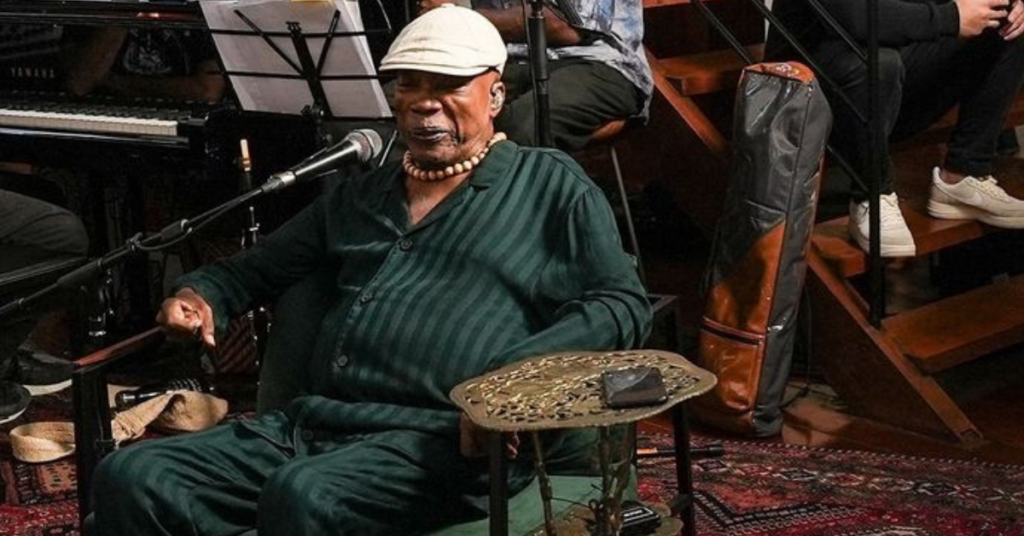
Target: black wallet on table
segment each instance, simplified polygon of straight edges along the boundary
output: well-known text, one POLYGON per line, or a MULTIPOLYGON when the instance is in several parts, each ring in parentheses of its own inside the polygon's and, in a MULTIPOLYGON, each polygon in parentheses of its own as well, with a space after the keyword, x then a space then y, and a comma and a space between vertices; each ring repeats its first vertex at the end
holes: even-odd
POLYGON ((603 396, 605 404, 612 408, 621 408, 661 404, 667 399, 667 395, 660 369, 653 367, 638 367, 634 368, 607 372, 602 374, 603 386, 603 396))

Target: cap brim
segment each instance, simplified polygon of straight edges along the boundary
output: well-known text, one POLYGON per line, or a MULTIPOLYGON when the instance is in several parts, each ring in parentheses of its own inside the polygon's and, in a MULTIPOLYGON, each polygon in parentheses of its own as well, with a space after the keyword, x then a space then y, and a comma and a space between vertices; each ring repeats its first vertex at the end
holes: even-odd
POLYGON ((485 66, 467 67, 456 67, 449 65, 428 64, 404 62, 395 62, 382 65, 378 71, 385 72, 406 70, 411 71, 419 71, 461 77, 468 77, 482 74, 491 69, 501 72, 500 67, 485 66))

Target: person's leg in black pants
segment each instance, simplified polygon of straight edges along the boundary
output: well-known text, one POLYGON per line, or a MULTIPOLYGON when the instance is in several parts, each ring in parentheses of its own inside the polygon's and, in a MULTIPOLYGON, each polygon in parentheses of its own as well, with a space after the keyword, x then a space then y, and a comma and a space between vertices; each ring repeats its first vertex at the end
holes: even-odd
POLYGON ((1024 229, 1024 201, 1009 196, 991 176, 997 152, 998 139, 1008 112, 1019 91, 1024 74, 1024 40, 1018 39, 1007 42, 993 31, 964 42, 951 39, 909 46, 902 51, 907 74, 903 108, 892 139, 901 139, 924 129, 954 105, 960 104, 958 121, 948 141, 948 151, 943 164, 932 171, 928 212, 934 217, 949 219, 977 219, 994 226, 1024 229))
POLYGON ((948 169, 969 175, 984 176, 992 173, 999 133, 1003 130, 1003 123, 1024 78, 1024 39, 1006 42, 993 32, 965 42, 950 38, 931 43, 920 43, 905 47, 901 51, 907 75, 904 86, 904 105, 891 139, 898 141, 925 129, 954 106, 959 104, 959 120, 948 141, 949 149, 944 165, 948 169))
MULTIPOLYGON (((812 53, 824 73, 836 83, 853 105, 849 105, 826 85, 822 84, 828 96, 834 117, 833 127, 830 142, 843 159, 847 161, 862 180, 867 181, 867 158, 870 153, 869 136, 865 121, 868 117, 868 69, 866 64, 842 41, 827 41, 812 53)), ((881 131, 886 138, 892 133, 900 114, 906 74, 900 51, 892 48, 880 48, 879 53, 879 86, 881 131)), ((888 154, 883 156, 883 169, 880 191, 884 194, 893 193, 888 154)), ((867 184, 859 185, 855 179, 850 196, 858 202, 867 198, 867 184)))
MULTIPOLYGON (((1006 42, 993 32, 971 40, 962 41, 952 37, 929 42, 915 43, 898 49, 882 48, 879 52, 879 87, 883 135, 890 141, 906 138, 925 129, 953 107, 960 104, 959 121, 949 140, 949 148, 944 167, 957 174, 983 177, 991 174, 999 131, 1024 77, 1024 40, 1006 42)), ((822 68, 843 90, 866 118, 868 95, 867 65, 843 43, 836 41, 823 44, 813 52, 822 68)), ((835 95, 830 95, 835 117, 831 141, 836 149, 862 177, 866 175, 866 158, 870 150, 867 131, 862 120, 835 95)), ((981 186, 984 199, 991 198, 1005 214, 990 215, 988 210, 962 207, 944 191, 936 193, 934 185, 932 199, 940 198, 944 203, 938 211, 928 207, 933 216, 954 218, 973 217, 1001 226, 1024 226, 1024 202, 1019 206, 992 182, 981 186)), ((906 240, 911 240, 892 196, 891 168, 887 152, 883 158, 880 190, 883 195, 882 248, 884 257, 896 251, 912 253, 906 240)), ((854 184, 852 196, 856 203, 851 207, 851 233, 862 248, 867 249, 866 203, 858 203, 866 197, 866 185, 854 184)), ((974 184, 970 191, 959 195, 973 198, 974 184)), ((940 179, 937 170, 932 183, 940 179)))
MULTIPOLYGON (((55 205, 6 190, 0 190, 0 245, 10 246, 0 260, 0 273, 6 273, 25 268, 39 261, 38 253, 18 254, 28 247, 57 255, 84 256, 88 248, 88 238, 82 222, 72 213, 55 205)), ((57 297, 52 297, 28 308, 0 317, 0 392, 0 399, 13 399, 12 391, 22 389, 9 381, 13 380, 33 386, 30 390, 36 393, 46 392, 48 385, 64 385, 70 377, 70 363, 49 360, 32 362, 31 370, 26 370, 26 365, 20 362, 18 347, 24 342, 40 318, 61 300, 57 297)), ((0 422, 15 416, 25 407, 0 407, 0 422)), ((19 296, 4 294, 0 305, 19 296)))
MULTIPOLYGON (((0 244, 13 246, 30 247, 53 252, 54 254, 85 255, 88 245, 88 238, 81 222, 76 216, 64 209, 46 202, 5 190, 0 190, 0 244)), ((38 306, 29 311, 0 318, 0 379, 9 370, 11 359, 19 345, 23 342, 45 310, 38 306)), ((15 250, 0 258, 0 273, 8 273, 31 265, 35 258, 20 258, 15 250)))
MULTIPOLYGON (((88 247, 88 237, 80 219, 67 210, 47 202, 9 191, 0 189, 0 244, 24 245, 58 253, 78 255, 85 255, 88 247)), ((23 267, 25 263, 16 258, 4 258, 0 270, 5 271, 23 267)))
MULTIPOLYGON (((849 229, 852 238, 866 252, 869 248, 869 221, 867 195, 868 157, 873 150, 865 121, 868 117, 868 66, 845 43, 838 41, 827 41, 811 52, 821 68, 849 99, 849 104, 833 91, 827 91, 834 118, 830 144, 851 167, 858 177, 853 180, 851 195, 849 229)), ((880 248, 882 257, 914 256, 916 250, 912 236, 900 212, 898 201, 893 191, 889 159, 887 152, 881 156, 882 169, 880 174, 881 234, 880 248)), ((900 115, 906 74, 900 50, 882 47, 879 51, 879 85, 881 130, 885 140, 891 134, 900 115)))

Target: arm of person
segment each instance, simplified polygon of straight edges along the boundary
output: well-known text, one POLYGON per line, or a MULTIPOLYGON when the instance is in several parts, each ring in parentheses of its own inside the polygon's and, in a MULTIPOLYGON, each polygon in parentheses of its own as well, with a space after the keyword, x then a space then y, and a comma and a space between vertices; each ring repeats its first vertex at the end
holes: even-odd
MULTIPOLYGON (((497 368, 512 362, 550 352, 580 350, 613 350, 639 347, 650 333, 652 315, 651 306, 634 265, 623 250, 612 210, 602 192, 592 185, 571 204, 562 226, 563 232, 556 250, 540 278, 533 297, 536 303, 559 301, 550 325, 506 350, 491 363, 489 368, 497 368)), ((464 415, 460 418, 460 452, 467 457, 483 456, 487 451, 487 434, 464 415)), ((516 459, 520 447, 520 438, 514 434, 504 434, 506 457, 516 459)))
MULTIPOLYGON (((998 27, 1000 20, 1006 17, 1009 0, 957 0, 943 3, 917 2, 906 0, 879 0, 879 41, 882 46, 901 46, 915 42, 936 40, 944 36, 975 37, 986 29, 998 27)), ((848 0, 821 0, 824 7, 854 38, 863 43, 867 41, 867 19, 865 15, 865 2, 852 2, 848 0)))
POLYGON ((70 36, 62 45, 62 54, 66 62, 65 88, 74 95, 80 96, 88 94, 98 87, 110 71, 127 36, 127 29, 112 27, 94 29, 88 36, 70 36))
MULTIPOLYGON (((527 43, 524 10, 516 8, 509 9, 479 8, 472 8, 485 17, 495 26, 506 43, 527 43)), ((545 34, 548 46, 569 46, 579 44, 582 40, 582 34, 570 25, 555 11, 546 6, 542 9, 545 20, 545 34)), ((420 14, 446 3, 453 3, 453 0, 419 0, 417 4, 420 14)), ((525 13, 529 15, 529 8, 525 13)))
POLYGON ((263 239, 254 247, 242 251, 225 260, 202 267, 177 279, 174 284, 176 298, 186 302, 184 306, 171 298, 160 312, 177 323, 173 328, 180 334, 189 332, 201 336, 209 346, 223 334, 230 319, 247 311, 256 304, 270 300, 322 264, 326 252, 325 222, 325 206, 333 194, 319 198, 276 231, 263 239), (195 301, 188 298, 190 291, 208 305, 208 310, 198 307, 195 301), (189 307, 199 314, 200 323, 189 313, 189 307))
POLYGON ((608 350, 636 348, 644 342, 651 329, 652 312, 650 304, 635 267, 623 250, 611 208, 600 190, 592 186, 574 201, 567 212, 560 243, 536 285, 533 293, 535 302, 554 311, 547 327, 526 338, 496 357, 492 367, 496 368, 517 360, 545 353, 575 350, 608 350))
POLYGON ((222 98, 226 89, 226 84, 215 59, 210 58, 197 62, 193 73, 188 75, 155 77, 117 74, 112 69, 127 36, 127 30, 123 28, 99 28, 91 31, 87 36, 71 36, 64 45, 66 64, 65 88, 71 93, 79 96, 88 94, 101 87, 121 95, 198 101, 214 103, 222 98))
MULTIPOLYGON (((523 12, 519 9, 477 9, 475 10, 489 20, 498 30, 504 40, 508 43, 527 43, 523 12)), ((556 47, 577 45, 581 43, 583 36, 579 30, 571 26, 556 12, 545 5, 543 11, 545 22, 545 34, 548 46, 556 47)))
POLYGON ((216 346, 214 334, 215 321, 213 311, 208 302, 191 287, 182 287, 174 295, 164 300, 156 318, 156 323, 161 326, 165 333, 172 338, 197 338, 207 347, 212 348, 216 346))

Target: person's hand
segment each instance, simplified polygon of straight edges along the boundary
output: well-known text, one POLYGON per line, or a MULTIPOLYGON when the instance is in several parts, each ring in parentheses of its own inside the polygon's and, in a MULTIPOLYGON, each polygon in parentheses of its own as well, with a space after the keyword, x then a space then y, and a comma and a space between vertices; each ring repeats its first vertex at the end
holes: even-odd
POLYGON ((978 36, 988 28, 998 28, 1001 20, 1007 17, 1007 6, 1009 6, 1009 0, 955 0, 959 13, 960 28, 959 35, 965 38, 978 36))
MULTIPOLYGON (((460 427, 460 452, 464 457, 471 458, 481 457, 487 455, 487 441, 488 431, 476 426, 464 413, 460 415, 459 429, 460 427)), ((506 442, 506 456, 510 459, 515 459, 518 455, 518 449, 520 445, 520 439, 517 433, 503 434, 506 442)))
POLYGON ((418 15, 421 15, 432 9, 448 3, 454 3, 453 0, 418 0, 417 4, 418 10, 418 15))
POLYGON ((999 31, 1000 36, 1005 40, 1009 41, 1017 38, 1024 34, 1024 3, 1020 0, 1012 0, 1011 6, 1004 23, 999 31))
POLYGON ((213 311, 205 300, 191 289, 186 287, 181 289, 172 297, 165 299, 155 320, 169 337, 198 339, 209 348, 215 348, 213 311))

